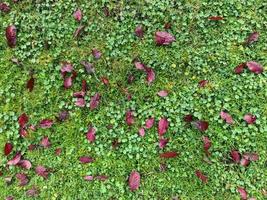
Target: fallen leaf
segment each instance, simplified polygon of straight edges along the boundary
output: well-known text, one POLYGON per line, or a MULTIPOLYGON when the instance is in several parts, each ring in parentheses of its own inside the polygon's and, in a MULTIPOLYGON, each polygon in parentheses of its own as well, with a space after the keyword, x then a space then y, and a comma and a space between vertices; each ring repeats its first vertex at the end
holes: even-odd
POLYGON ((178 153, 173 151, 169 151, 169 152, 162 153, 160 154, 160 158, 174 158, 178 156, 178 153))
POLYGON ((234 123, 234 121, 231 115, 228 113, 224 111, 221 111, 220 115, 223 121, 224 120, 227 122, 225 123, 232 124, 234 123))
POLYGON ((238 187, 237 190, 239 193, 242 200, 246 200, 248 198, 247 193, 245 189, 241 187, 238 187))
POLYGON ((95 95, 91 97, 90 102, 90 110, 93 110, 98 107, 99 103, 100 103, 101 95, 98 93, 95 94, 95 95))
POLYGON ((140 38, 143 38, 144 34, 144 31, 142 25, 140 25, 136 27, 135 30, 135 35, 140 38))
POLYGON ((86 156, 82 156, 84 157, 80 157, 79 160, 80 162, 84 164, 89 163, 95 162, 94 161, 94 159, 90 157, 86 156))
POLYGON ((16 154, 12 159, 7 162, 7 165, 12 166, 16 165, 20 162, 21 158, 21 153, 20 152, 16 153, 16 154))
POLYGON ((198 121, 192 122, 192 123, 198 130, 203 132, 207 130, 209 125, 210 124, 206 121, 200 120, 196 120, 198 121))
POLYGON ((175 37, 169 33, 167 32, 157 31, 155 34, 155 41, 157 45, 168 45, 175 41, 175 37))
POLYGON ((160 138, 159 141, 159 148, 162 149, 166 146, 169 141, 169 139, 160 138))
POLYGON ((16 178, 17 178, 19 182, 19 186, 23 186, 27 185, 29 181, 27 175, 23 173, 18 173, 17 175, 16 173, 16 178))
POLYGON ((256 121, 256 116, 249 113, 250 114, 246 114, 243 119, 249 124, 254 124, 256 121))
POLYGON ((198 178, 204 183, 207 183, 208 181, 207 175, 206 177, 200 170, 196 170, 195 173, 198 178))
POLYGON ((157 93, 160 97, 164 97, 168 96, 168 91, 166 90, 162 90, 157 93))
POLYGON ((140 185, 140 180, 141 178, 139 172, 136 171, 132 171, 129 177, 128 184, 130 188, 131 191, 134 191, 138 189, 140 185))
POLYGON ((7 27, 6 30, 6 35, 7 43, 10 48, 14 48, 16 46, 17 34, 17 30, 15 26, 13 25, 11 25, 7 27))
POLYGON ((260 36, 258 32, 253 32, 253 34, 252 32, 246 40, 245 43, 248 45, 250 45, 255 42, 258 41, 259 37, 260 36))
POLYGON ((169 123, 167 119, 167 118, 164 117, 160 119, 158 123, 158 132, 159 136, 163 136, 167 131, 168 129, 169 123))
POLYGON ((79 9, 77 9, 74 13, 73 15, 74 19, 78 21, 79 23, 82 19, 82 11, 79 9))
POLYGON ((53 123, 53 120, 49 119, 45 119, 41 120, 39 125, 40 125, 41 128, 48 128, 52 127, 53 123))
POLYGON ((12 151, 13 147, 14 146, 10 143, 6 143, 4 148, 4 152, 5 156, 9 155, 12 151))
POLYGON ((250 71, 256 74, 258 74, 262 73, 264 69, 263 69, 262 65, 261 65, 258 63, 254 61, 250 61, 246 63, 247 66, 250 71))
POLYGON ((152 128, 154 124, 154 118, 150 118, 146 120, 145 124, 145 128, 148 129, 152 128))
POLYGON ((130 126, 134 124, 134 118, 133 111, 129 110, 128 110, 125 115, 125 120, 127 125, 130 126))
POLYGON ((90 126, 86 134, 86 136, 87 140, 92 143, 93 142, 95 141, 96 135, 95 137, 96 129, 95 128, 91 126, 91 128, 90 126))

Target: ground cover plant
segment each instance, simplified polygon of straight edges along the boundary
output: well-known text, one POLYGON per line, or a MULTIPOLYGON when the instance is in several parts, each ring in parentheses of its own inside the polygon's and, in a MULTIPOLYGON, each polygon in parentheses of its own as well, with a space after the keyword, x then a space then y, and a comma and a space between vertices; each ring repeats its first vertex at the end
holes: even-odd
POLYGON ((179 1, 163 0, 140 1, 74 0, 6 0, 0 3, 0 144, 0 199, 115 199, 263 199, 267 199, 267 76, 266 72, 267 58, 267 2, 261 0, 233 1, 183 0, 179 1))

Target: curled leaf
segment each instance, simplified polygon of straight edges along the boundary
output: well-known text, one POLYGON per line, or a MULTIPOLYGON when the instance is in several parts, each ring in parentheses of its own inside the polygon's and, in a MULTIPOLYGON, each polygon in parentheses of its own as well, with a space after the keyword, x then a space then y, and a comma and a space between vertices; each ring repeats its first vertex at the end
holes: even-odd
POLYGON ((125 115, 125 120, 127 125, 130 126, 134 124, 134 118, 133 111, 129 110, 128 110, 125 115))
POLYGON ((222 111, 221 111, 220 115, 222 119, 226 121, 226 123, 231 124, 235 123, 234 122, 233 118, 232 117, 229 113, 222 111))
POLYGON ((84 25, 80 25, 75 31, 74 34, 74 38, 76 38, 80 36, 85 27, 84 25))
POLYGON ((258 41, 260 34, 258 32, 255 32, 251 33, 247 39, 246 38, 245 44, 250 45, 255 42, 258 41))
POLYGON ((80 157, 79 160, 80 162, 84 164, 89 163, 95 162, 94 161, 94 159, 90 157, 86 156, 82 156, 84 157, 80 157))
POLYGON ((93 64, 86 61, 82 61, 81 63, 84 67, 87 73, 90 74, 94 73, 95 71, 93 64))
POLYGON ((159 141, 159 148, 162 149, 166 146, 169 141, 169 139, 160 138, 159 141))
POLYGON ((256 116, 251 114, 246 114, 243 119, 249 124, 254 124, 256 121, 256 116))
POLYGON ((155 41, 157 45, 168 45, 175 41, 175 37, 169 33, 167 32, 163 32, 159 31, 155 33, 155 41))
POLYGON ((77 98, 75 104, 75 105, 79 107, 83 107, 87 104, 86 103, 84 98, 77 98))
POLYGON ((11 25, 7 27, 6 30, 6 35, 7 43, 10 48, 14 48, 16 46, 17 34, 17 30, 15 26, 13 25, 11 25))
POLYGON ((236 66, 234 70, 236 74, 241 74, 244 70, 245 66, 246 68, 246 63, 241 63, 237 66, 236 66))
POLYGON ((153 82, 155 79, 155 74, 154 70, 150 67, 145 67, 146 79, 149 84, 153 82))
POLYGON ((6 143, 4 148, 4 152, 5 156, 9 155, 12 151, 13 147, 14 146, 10 143, 6 143))
POLYGON ((16 153, 16 154, 12 159, 7 162, 7 165, 12 166, 16 165, 20 162, 21 158, 21 153, 20 152, 16 153))
POLYGON ((44 147, 44 148, 48 148, 52 145, 51 144, 49 140, 48 136, 46 136, 42 138, 40 142, 40 145, 44 147))
POLYGON ((159 136, 163 136, 167 131, 168 129, 169 123, 167 119, 167 118, 164 117, 160 119, 158 123, 158 132, 159 136))
POLYGON ((198 121, 192 122, 192 123, 198 130, 203 132, 207 130, 209 125, 210 124, 206 121, 200 120, 196 120, 198 121))
POLYGON ((142 25, 140 25, 136 27, 135 31, 135 35, 140 38, 143 38, 144 34, 143 28, 142 25))
POLYGON ((82 19, 82 11, 79 9, 77 9, 74 13, 73 15, 74 19, 78 21, 79 23, 82 19))
POLYGON ((18 164, 17 165, 25 169, 29 169, 27 170, 31 169, 32 165, 30 161, 28 160, 20 160, 18 164))
POLYGON ((200 87, 204 87, 210 82, 207 80, 201 80, 200 82, 199 80, 198 86, 200 87))
POLYGON ((29 119, 27 115, 25 114, 27 113, 24 113, 20 115, 18 119, 19 126, 21 127, 25 127, 26 123, 27 124, 29 119))
POLYGON ((258 63, 254 61, 250 61, 246 63, 247 66, 250 71, 256 74, 259 74, 263 72, 263 68, 262 65, 261 65, 258 63))
POLYGON ((53 124, 54 123, 53 120, 49 119, 44 119, 40 121, 40 127, 43 128, 50 128, 53 124))
POLYGON ((240 151, 234 150, 233 149, 230 153, 232 159, 235 163, 239 163, 241 158, 241 156, 239 152, 240 151))
POLYGON ((16 178, 17 178, 19 182, 19 186, 23 186, 27 185, 29 181, 27 175, 23 173, 18 173, 17 175, 16 173, 16 178))
POLYGON ((150 118, 146 120, 145 124, 145 128, 148 129, 152 128, 154 124, 154 118, 150 118))
POLYGON ((184 119, 185 122, 189 123, 193 121, 193 115, 189 114, 188 114, 186 115, 185 115, 183 119, 184 119))
POLYGON ((39 165, 41 166, 37 166, 35 169, 36 174, 46 179, 48 178, 49 173, 47 169, 43 166, 39 165))
POLYGON ((239 193, 242 200, 246 200, 248 197, 247 193, 245 189, 241 187, 238 187, 237 190, 239 193))
POLYGON ((207 155, 211 154, 209 152, 210 146, 211 148, 211 143, 210 139, 206 136, 204 136, 202 137, 203 143, 203 147, 206 154, 207 155))
POLYGON ((95 128, 91 126, 91 128, 90 126, 86 134, 86 136, 87 140, 92 143, 93 142, 95 141, 96 135, 95 137, 96 129, 95 128))
POLYGON ((200 170, 197 170, 196 169, 195 174, 203 183, 207 183, 208 181, 207 175, 206 177, 200 170))
POLYGON ((90 110, 93 110, 98 107, 99 103, 100 103, 101 95, 98 93, 95 94, 95 95, 91 97, 90 102, 90 110))
POLYGON ((140 181, 141 177, 139 173, 140 172, 134 171, 132 171, 129 177, 128 184, 129 186, 131 191, 134 191, 138 189, 140 185, 140 181))
POLYGON ((245 153, 243 154, 243 158, 244 158, 251 161, 255 161, 259 160, 259 155, 256 153, 245 153))

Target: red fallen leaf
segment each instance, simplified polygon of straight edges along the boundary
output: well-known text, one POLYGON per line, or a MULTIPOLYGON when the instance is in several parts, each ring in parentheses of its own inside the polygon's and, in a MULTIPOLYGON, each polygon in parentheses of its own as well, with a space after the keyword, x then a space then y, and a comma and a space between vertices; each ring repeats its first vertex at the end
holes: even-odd
POLYGON ((135 61, 134 64, 136 68, 136 69, 141 70, 145 70, 145 65, 142 63, 138 61, 135 61))
POLYGON ((250 61, 246 63, 247 66, 250 71, 256 74, 258 74, 262 73, 264 69, 263 69, 262 65, 261 65, 258 63, 254 61, 250 61))
POLYGON ((133 82, 135 79, 134 75, 130 74, 127 79, 128 84, 134 83, 133 82))
POLYGON ((159 148, 162 149, 166 146, 169 141, 169 139, 160 138, 159 141, 159 148))
POLYGON ((162 153, 160 154, 160 158, 174 158, 178 156, 178 153, 173 151, 169 151, 169 152, 162 153))
POLYGON ((246 38, 245 44, 250 45, 255 42, 259 40, 258 39, 260 35, 258 32, 254 32, 252 33, 251 33, 247 39, 246 38))
POLYGON ((155 73, 153 69, 149 67, 145 67, 146 77, 146 79, 149 84, 153 82, 155 79, 155 73))
POLYGON ((5 200, 14 200, 14 197, 10 196, 8 196, 8 198, 7 196, 5 200))
POLYGON ((142 25, 140 25, 136 27, 135 30, 135 35, 140 38, 143 38, 144 34, 143 28, 142 25))
POLYGON ((5 12, 3 13, 7 13, 10 12, 10 8, 8 4, 4 2, 2 3, 0 3, 0 11, 5 12))
POLYGON ((141 137, 144 137, 145 135, 145 129, 144 128, 140 128, 138 132, 141 137))
POLYGON ((79 23, 82 19, 82 11, 79 9, 77 9, 74 13, 73 15, 74 19, 78 21, 79 23))
POLYGON ((225 123, 231 124, 235 123, 234 122, 232 117, 229 113, 222 111, 221 110, 220 115, 223 121, 224 120, 227 122, 225 123))
POLYGON ((167 119, 167 118, 164 117, 160 119, 158 123, 158 132, 159 136, 163 136, 167 131, 168 129, 169 123, 167 119))
POLYGON ((92 98, 91 96, 90 105, 90 110, 93 110, 98 107, 99 103, 100 103, 101 95, 98 93, 96 93, 92 98))
POLYGON ((43 128, 50 128, 53 124, 53 120, 49 119, 44 119, 40 121, 40 127, 43 128))
POLYGON ((36 149, 36 145, 32 144, 31 143, 28 147, 28 150, 31 151, 35 150, 36 149))
POLYGON ((105 6, 103 9, 103 12, 106 17, 109 17, 110 16, 110 12, 108 7, 105 6))
POLYGON ((241 187, 238 187, 237 190, 239 193, 242 200, 246 200, 248 198, 247 193, 245 189, 241 187))
POLYGON ((32 124, 29 126, 30 131, 31 130, 32 131, 36 131, 36 126, 32 124))
POLYGON ((74 97, 79 98, 84 98, 85 96, 85 92, 83 91, 78 91, 80 92, 75 92, 73 95, 74 97))
POLYGON ((157 93, 160 97, 164 97, 168 96, 168 91, 166 90, 162 90, 157 93))
POLYGON ((89 127, 88 131, 86 135, 87 140, 92 143, 93 142, 95 141, 96 135, 95 137, 96 129, 92 127, 89 127))
POLYGON ((203 132, 207 130, 209 125, 210 124, 206 121, 200 120, 196 120, 198 121, 193 122, 193 124, 198 130, 203 132))
POLYGON ((19 186, 23 186, 27 185, 29 181, 27 175, 23 173, 18 173, 17 175, 16 173, 16 178, 17 178, 19 182, 19 186))
POLYGON ((79 160, 80 162, 86 164, 86 163, 90 163, 94 162, 94 159, 90 157, 86 156, 82 156, 84 157, 80 157, 79 160))
POLYGON ((28 160, 20 160, 18 164, 17 165, 25 169, 28 169, 29 170, 32 166, 31 162, 28 160))
POLYGON ((4 175, 3 174, 1 170, 0 173, 0 177, 4 175))
POLYGON ((126 112, 125 119, 126 123, 129 127, 130 126, 134 124, 134 118, 133 111, 129 110, 126 112))
POLYGON ((246 114, 243 119, 249 124, 254 124, 256 121, 256 116, 251 114, 246 114))
POLYGON ((86 61, 82 61, 81 63, 84 67, 87 73, 90 74, 94 73, 95 71, 93 64, 86 61))
POLYGON ((212 16, 208 18, 208 19, 212 21, 217 21, 225 19, 224 18, 220 16, 212 16))
POLYGON ((243 158, 244 158, 250 161, 255 161, 259 160, 259 157, 257 153, 245 153, 243 154, 243 158))
POLYGON ((152 128, 154 124, 154 118, 150 118, 146 120, 145 124, 145 128, 148 129, 152 128))
POLYGON ((27 124, 29 119, 27 115, 25 114, 27 113, 24 113, 20 115, 18 119, 19 126, 21 127, 25 127, 26 123, 27 124))
POLYGON ((13 25, 11 25, 7 27, 6 30, 6 35, 7 43, 10 48, 14 48, 16 45, 17 30, 15 26, 13 25))
POLYGON ((164 24, 164 29, 170 29, 171 28, 171 24, 172 23, 168 22, 164 24))
POLYGON ((64 80, 64 88, 67 89, 71 87, 72 85, 72 78, 70 77, 66 77, 64 80))
POLYGON ((245 167, 249 165, 250 164, 250 160, 247 159, 243 157, 242 158, 240 161, 240 165, 245 167))
POLYGON ((46 179, 48 178, 49 173, 47 169, 43 166, 39 165, 41 166, 37 166, 35 169, 36 174, 46 179))
POLYGON ((184 116, 184 121, 188 123, 192 122, 193 120, 193 115, 189 114, 188 114, 184 116))
POLYGON ((107 77, 101 77, 101 80, 104 85, 109 85, 109 81, 107 77))
POLYGON ((133 191, 137 190, 140 186, 140 181, 141 177, 139 173, 140 172, 134 171, 132 171, 130 175, 128 180, 128 184, 130 188, 131 191, 133 191))
POLYGON ((212 144, 210 140, 207 136, 203 136, 202 138, 203 142, 203 147, 206 154, 206 155, 210 155, 209 150, 211 146, 211 144, 212 144))
POLYGON ((25 138, 28 134, 27 130, 24 129, 26 128, 20 128, 19 133, 21 137, 25 138))
POLYGON ((234 150, 233 149, 230 153, 232 159, 235 163, 239 163, 241 158, 241 156, 239 152, 240 151, 234 150))
POLYGON ((200 82, 199 80, 198 86, 200 87, 204 87, 210 82, 207 80, 201 80, 200 82))
POLYGON ((100 51, 95 48, 92 49, 92 54, 95 59, 99 59, 101 56, 102 55, 100 51))
POLYGON ((68 119, 69 115, 69 112, 67 111, 62 111, 58 114, 58 118, 57 116, 58 120, 60 120, 62 122, 68 119))
POLYGON ((12 159, 7 162, 7 165, 12 166, 16 165, 20 162, 21 158, 21 153, 20 152, 16 153, 16 154, 12 159))
POLYGON ((83 79, 82 82, 82 91, 85 93, 87 90, 87 84, 86 80, 83 79))
POLYGON ((38 188, 36 188, 35 186, 31 188, 32 189, 27 190, 26 195, 29 197, 38 197, 39 196, 39 192, 38 188))
POLYGON ((207 183, 208 181, 207 175, 206 177, 200 170, 197 170, 196 169, 195 174, 203 183, 207 183))
POLYGON ((55 153, 57 156, 61 155, 62 151, 62 149, 61 148, 57 148, 55 151, 55 153))
POLYGON ((12 152, 13 146, 11 143, 6 143, 4 149, 4 153, 6 156, 10 154, 12 152))
POLYGON ((99 175, 94 178, 97 179, 101 181, 104 181, 108 179, 108 176, 103 175, 99 175))
POLYGON ((26 86, 28 90, 29 88, 29 92, 33 92, 32 91, 34 87, 34 83, 35 81, 33 77, 32 77, 27 81, 27 85, 26 86))
POLYGON ((71 63, 67 62, 62 62, 60 72, 61 70, 61 74, 63 77, 64 78, 67 73, 71 73, 73 70, 73 65, 71 63))
POLYGON ((44 147, 44 148, 48 148, 52 145, 51 144, 49 140, 48 136, 46 136, 42 138, 40 142, 40 145, 44 147))
POLYGON ((86 103, 84 99, 85 98, 77 98, 75 104, 76 106, 80 107, 84 107, 86 103))
POLYGON ((74 38, 76 38, 80 36, 82 31, 84 30, 85 26, 84 25, 80 25, 75 31, 74 34, 74 38))
POLYGON ((240 63, 234 70, 236 74, 241 74, 244 70, 245 66, 246 68, 246 63, 240 63))
POLYGON ((87 181, 91 181, 95 178, 92 176, 88 175, 83 178, 87 181))
POLYGON ((168 32, 164 32, 158 31, 155 33, 155 38, 154 38, 157 45, 168 45, 175 41, 175 37, 169 33, 168 32))

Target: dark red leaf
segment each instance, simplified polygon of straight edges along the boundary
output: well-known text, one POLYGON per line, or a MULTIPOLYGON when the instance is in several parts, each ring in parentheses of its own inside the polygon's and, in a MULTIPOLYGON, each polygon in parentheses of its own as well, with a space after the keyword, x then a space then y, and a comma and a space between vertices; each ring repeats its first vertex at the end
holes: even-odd
POLYGON ((166 90, 162 90, 157 93, 160 97, 164 97, 168 96, 168 91, 166 90))
POLYGON ((235 163, 239 163, 241 158, 241 156, 239 152, 240 151, 234 150, 233 149, 230 153, 232 159, 235 163))
POLYGON ((79 98, 84 98, 85 96, 85 92, 83 91, 78 91, 80 92, 75 92, 73 95, 74 97, 79 98))
POLYGON ((2 3, 0 3, 0 11, 5 12, 3 13, 8 13, 10 10, 10 8, 8 4, 4 2, 2 3))
POLYGON ((152 128, 154 124, 154 118, 150 118, 146 120, 145 124, 145 128, 148 129, 152 128))
POLYGON ((209 152, 209 148, 210 148, 212 143, 211 143, 210 139, 206 136, 204 136, 202 137, 203 143, 203 147, 206 154, 207 155, 211 154, 209 152))
POLYGON ((178 156, 178 153, 173 151, 169 151, 169 152, 162 153, 160 154, 160 158, 174 158, 178 156))
POLYGON ((95 162, 94 161, 94 159, 90 157, 86 156, 82 156, 84 157, 80 157, 79 160, 80 162, 84 164, 89 163, 95 162))
POLYGON ((82 82, 82 91, 85 93, 87 90, 87 84, 86 80, 83 79, 82 82))
POLYGON ((139 136, 144 137, 145 135, 145 129, 144 128, 140 128, 138 132, 139 134, 139 136))
POLYGON ((171 29, 171 25, 172 26, 170 22, 168 22, 164 24, 164 29, 167 29, 165 30, 170 29, 171 29))
POLYGON ((27 86, 26 84, 27 90, 28 88, 31 93, 34 87, 34 84, 35 80, 32 76, 27 82, 27 86))
POLYGON ((140 38, 143 38, 144 34, 144 31, 142 25, 140 25, 136 27, 135 31, 135 35, 140 38))
POLYGON ((167 32, 161 32, 159 31, 155 33, 155 41, 157 45, 168 45, 175 41, 175 37, 169 33, 167 32))
POLYGON ((158 132, 159 136, 163 136, 167 131, 168 129, 169 123, 167 119, 167 118, 164 117, 160 119, 158 123, 158 132))
POLYGON ((246 63, 240 63, 234 70, 236 74, 241 74, 244 70, 245 66, 246 68, 246 63))
POLYGON ((258 41, 259 36, 260 36, 258 32, 254 32, 250 34, 248 38, 247 38, 245 43, 248 45, 250 45, 255 42, 258 41))
POLYGON ((220 115, 223 121, 224 120, 227 122, 225 123, 232 124, 234 123, 234 121, 232 117, 229 113, 222 111, 221 111, 220 115))
POLYGON ((28 160, 20 160, 18 164, 17 165, 25 169, 28 169, 29 170, 32 166, 31 162, 28 160))
POLYGON ((34 186, 35 187, 30 188, 32 189, 27 190, 26 195, 29 197, 38 197, 39 196, 39 192, 38 188, 34 186))
POLYGON ((254 124, 256 121, 256 116, 249 113, 250 114, 246 114, 243 119, 249 124, 254 124))
POLYGON ((28 150, 31 151, 35 150, 36 149, 36 145, 32 144, 31 143, 28 147, 28 150))
POLYGON ((134 191, 138 189, 140 185, 140 180, 141 178, 139 172, 136 171, 132 171, 129 177, 128 184, 130 188, 131 191, 134 191))
POLYGON ((53 124, 53 120, 49 119, 44 119, 40 121, 40 127, 43 128, 50 128, 53 124))
POLYGON ((207 175, 206 177, 200 170, 196 170, 195 173, 198 178, 204 183, 207 183, 208 181, 207 175))
POLYGON ((85 100, 83 99, 85 98, 77 98, 75 104, 76 106, 80 107, 84 107, 86 104, 85 100))
POLYGON ((44 147, 44 148, 48 148, 52 145, 51 144, 49 140, 48 136, 46 136, 42 138, 40 142, 40 145, 44 147))
POLYGON ((212 16, 208 18, 208 19, 212 21, 217 21, 225 19, 224 18, 220 16, 212 16))
POLYGON ((37 166, 35 169, 36 174, 46 179, 48 178, 49 173, 47 169, 43 166, 37 166))
POLYGON ((199 80, 198 86, 200 87, 204 87, 210 82, 207 80, 201 80, 200 82, 199 80))
POLYGON ((6 143, 4 149, 4 153, 6 156, 10 154, 12 152, 13 146, 11 143, 6 143))
POLYGON ((210 124, 206 121, 200 120, 196 120, 198 121, 193 122, 193 124, 198 130, 203 132, 207 130, 209 125, 210 124))
POLYGON ((27 129, 26 131, 25 128, 20 128, 19 131, 20 136, 24 138, 28 135, 27 129))
POLYGON ((192 122, 193 120, 193 115, 189 114, 188 114, 184 116, 184 121, 188 123, 192 122))
POLYGON ((80 25, 75 31, 74 34, 74 38, 76 38, 80 36, 85 27, 84 25, 80 25))
POLYGON ((88 141, 92 143, 93 142, 95 141, 96 135, 95 137, 96 129, 92 127, 89 127, 87 134, 86 132, 86 137, 88 141))
POLYGON ((6 35, 7 43, 9 47, 13 48, 17 45, 16 44, 17 30, 15 26, 13 25, 11 25, 7 27, 6 30, 6 35))
POLYGON ((254 61, 250 61, 246 63, 247 66, 250 71, 256 74, 258 74, 262 73, 264 69, 263 69, 262 65, 261 65, 258 63, 254 61))
POLYGON ((27 124, 29 119, 27 115, 25 114, 27 113, 24 113, 20 115, 18 119, 19 126, 21 127, 25 127, 26 123, 27 124))
POLYGON ((95 48, 93 49, 92 50, 92 54, 95 59, 99 59, 101 56, 102 55, 100 51, 95 48))
POLYGON ((155 73, 153 69, 149 67, 145 67, 146 77, 147 82, 150 84, 155 80, 155 73))
POLYGON ((129 127, 130 126, 134 124, 134 118, 133 111, 129 110, 125 113, 127 114, 125 116, 126 123, 129 127))
POLYGON ((238 187, 237 190, 239 193, 242 200, 246 200, 248 198, 247 193, 245 189, 241 187, 238 187))
POLYGON ((17 175, 16 173, 16 178, 17 178, 19 182, 19 186, 23 186, 27 185, 29 181, 27 175, 23 173, 18 173, 17 175))
POLYGON ((79 23, 82 19, 82 11, 79 9, 77 9, 74 13, 73 15, 74 19, 78 21, 79 23))
POLYGON ((20 162, 21 158, 21 153, 20 152, 16 153, 16 154, 12 159, 7 162, 7 165, 12 166, 16 165, 20 162))
POLYGON ((169 141, 169 139, 160 138, 159 141, 159 148, 162 149, 166 146, 169 141))
POLYGON ((99 103, 100 103, 101 95, 98 93, 95 94, 95 95, 91 97, 90 104, 90 110, 93 110, 98 107, 99 103))
POLYGON ((87 73, 90 74, 94 73, 95 71, 93 64, 86 61, 82 61, 81 63, 84 67, 87 73))

